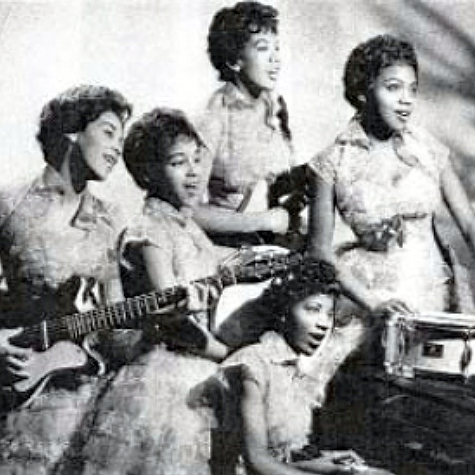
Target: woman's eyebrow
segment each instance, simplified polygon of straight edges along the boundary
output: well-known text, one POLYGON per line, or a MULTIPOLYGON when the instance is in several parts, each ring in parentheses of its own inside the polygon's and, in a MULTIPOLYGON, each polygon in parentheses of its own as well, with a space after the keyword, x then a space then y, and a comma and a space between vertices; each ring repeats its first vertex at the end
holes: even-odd
POLYGON ((103 124, 112 128, 114 131, 117 130, 117 126, 112 122, 107 119, 102 119, 103 124))

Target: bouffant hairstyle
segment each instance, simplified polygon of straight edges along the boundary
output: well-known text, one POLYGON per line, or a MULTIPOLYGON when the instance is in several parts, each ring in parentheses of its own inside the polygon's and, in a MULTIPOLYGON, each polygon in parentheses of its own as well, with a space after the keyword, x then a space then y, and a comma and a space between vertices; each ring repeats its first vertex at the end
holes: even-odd
POLYGON ((196 141, 199 145, 203 145, 202 141, 194 127, 182 111, 164 108, 157 108, 145 114, 131 126, 124 143, 124 150, 123 154, 126 167, 139 187, 147 191, 149 195, 154 194, 160 185, 161 175, 160 170, 163 163, 167 158, 170 150, 179 136, 183 136, 196 141))
POLYGON ((208 36, 208 51, 211 63, 218 70, 220 80, 225 81, 232 81, 234 78, 234 73, 229 66, 236 64, 245 45, 250 38, 251 34, 268 31, 277 34, 278 22, 278 12, 275 8, 256 2, 238 2, 233 8, 224 8, 218 11, 215 15, 210 26, 208 36))
POLYGON ((359 111, 365 106, 360 96, 366 97, 368 92, 371 88, 382 69, 395 64, 405 64, 413 67, 417 77, 418 73, 418 63, 416 54, 413 45, 408 42, 389 35, 380 35, 360 44, 351 52, 346 64, 344 75, 345 96, 349 103, 359 111))
POLYGON ((263 296, 270 313, 275 320, 276 326, 283 322, 285 325, 294 305, 312 295, 322 294, 337 297, 341 292, 341 288, 337 280, 334 266, 328 262, 308 257, 306 257, 304 262, 294 271, 288 273, 281 277, 274 278, 270 285, 266 290, 263 296))
POLYGON ((41 146, 45 161, 54 166, 60 165, 71 143, 67 135, 73 133, 84 131, 88 124, 94 121, 102 114, 109 111, 115 113, 124 124, 132 113, 132 107, 120 93, 103 86, 81 85, 67 90, 50 101, 44 106, 40 116, 39 130, 36 137, 41 146))

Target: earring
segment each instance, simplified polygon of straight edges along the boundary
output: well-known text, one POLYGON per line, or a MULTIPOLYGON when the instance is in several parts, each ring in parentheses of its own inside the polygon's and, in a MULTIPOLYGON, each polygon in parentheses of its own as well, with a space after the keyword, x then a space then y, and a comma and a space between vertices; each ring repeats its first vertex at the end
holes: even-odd
POLYGON ((357 97, 358 101, 363 105, 366 104, 366 100, 367 100, 365 95, 361 94, 360 93, 357 97))
POLYGON ((64 135, 69 139, 71 143, 76 143, 78 134, 76 133, 68 133, 64 135))

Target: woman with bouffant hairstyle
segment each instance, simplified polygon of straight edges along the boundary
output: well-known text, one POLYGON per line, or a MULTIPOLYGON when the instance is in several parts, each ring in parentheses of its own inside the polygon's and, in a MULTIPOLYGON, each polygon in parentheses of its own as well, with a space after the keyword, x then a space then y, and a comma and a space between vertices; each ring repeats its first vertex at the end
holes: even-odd
POLYGON ((295 163, 293 155, 287 108, 284 99, 275 90, 281 67, 281 59, 278 32, 278 11, 271 6, 250 1, 239 2, 232 7, 225 7, 218 11, 213 18, 208 32, 208 50, 210 61, 225 84, 213 94, 198 128, 211 154, 212 163, 208 192, 208 203, 197 209, 196 218, 203 228, 217 241, 238 246, 246 242, 256 244, 272 241, 272 233, 283 235, 289 230, 289 212, 279 205, 278 197, 293 190, 293 180, 288 173, 295 163), (278 175, 288 179, 277 180, 278 175))
POLYGON ((470 248, 475 252, 475 218, 466 194, 453 168, 449 150, 425 130, 412 124, 412 117, 419 89, 419 69, 416 53, 411 43, 390 35, 379 35, 360 44, 351 53, 346 64, 344 76, 345 97, 357 111, 347 129, 337 137, 335 143, 319 154, 310 163, 313 188, 310 213, 309 254, 335 262, 342 285, 361 307, 354 310, 358 315, 468 310, 473 304, 464 270, 457 264, 453 251, 442 247, 442 236, 434 225, 443 205, 447 204, 470 248), (335 213, 337 208, 354 233, 354 241, 343 244, 334 254, 332 246, 335 213))
POLYGON ((214 409, 218 423, 213 435, 211 467, 215 475, 243 473, 243 464, 247 473, 259 475, 302 475, 306 473, 339 475, 364 473, 375 475, 390 475, 387 471, 368 466, 360 456, 351 450, 321 451, 318 446, 320 434, 315 432, 314 417, 325 402, 327 386, 347 354, 352 341, 336 315, 341 291, 333 266, 329 263, 309 258, 301 268, 275 279, 263 295, 270 316, 274 321, 274 330, 266 332, 257 343, 240 349, 224 361, 219 372, 193 389, 189 397, 189 404, 193 407, 209 406, 214 409))
POLYGON ((58 473, 61 466, 74 457, 73 442, 87 428, 86 415, 107 384, 107 378, 99 378, 93 361, 83 348, 70 341, 48 341, 59 320, 45 323, 45 318, 56 319, 60 316, 94 308, 122 298, 116 254, 116 242, 120 224, 114 207, 94 196, 88 189, 89 181, 104 181, 122 156, 124 125, 131 113, 131 106, 120 93, 101 86, 80 86, 69 89, 48 102, 41 113, 38 137, 47 164, 42 174, 28 186, 2 192, 0 196, 0 258, 8 286, 7 293, 1 297, 0 361, 0 394, 4 420, 0 432, 0 473, 5 474, 43 474, 58 473), (44 366, 52 367, 46 374, 46 385, 19 390, 15 383, 33 381, 44 366), (44 329, 34 340, 26 329, 33 325, 44 329))

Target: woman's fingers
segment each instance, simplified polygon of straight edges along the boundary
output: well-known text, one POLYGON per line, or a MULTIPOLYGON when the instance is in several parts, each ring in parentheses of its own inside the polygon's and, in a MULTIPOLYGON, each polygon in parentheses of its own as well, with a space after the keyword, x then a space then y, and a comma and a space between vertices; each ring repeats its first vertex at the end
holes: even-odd
POLYGON ((400 300, 396 299, 391 299, 381 303, 377 306, 373 312, 376 315, 381 315, 404 314, 406 315, 414 313, 414 310, 409 307, 406 303, 400 300))

